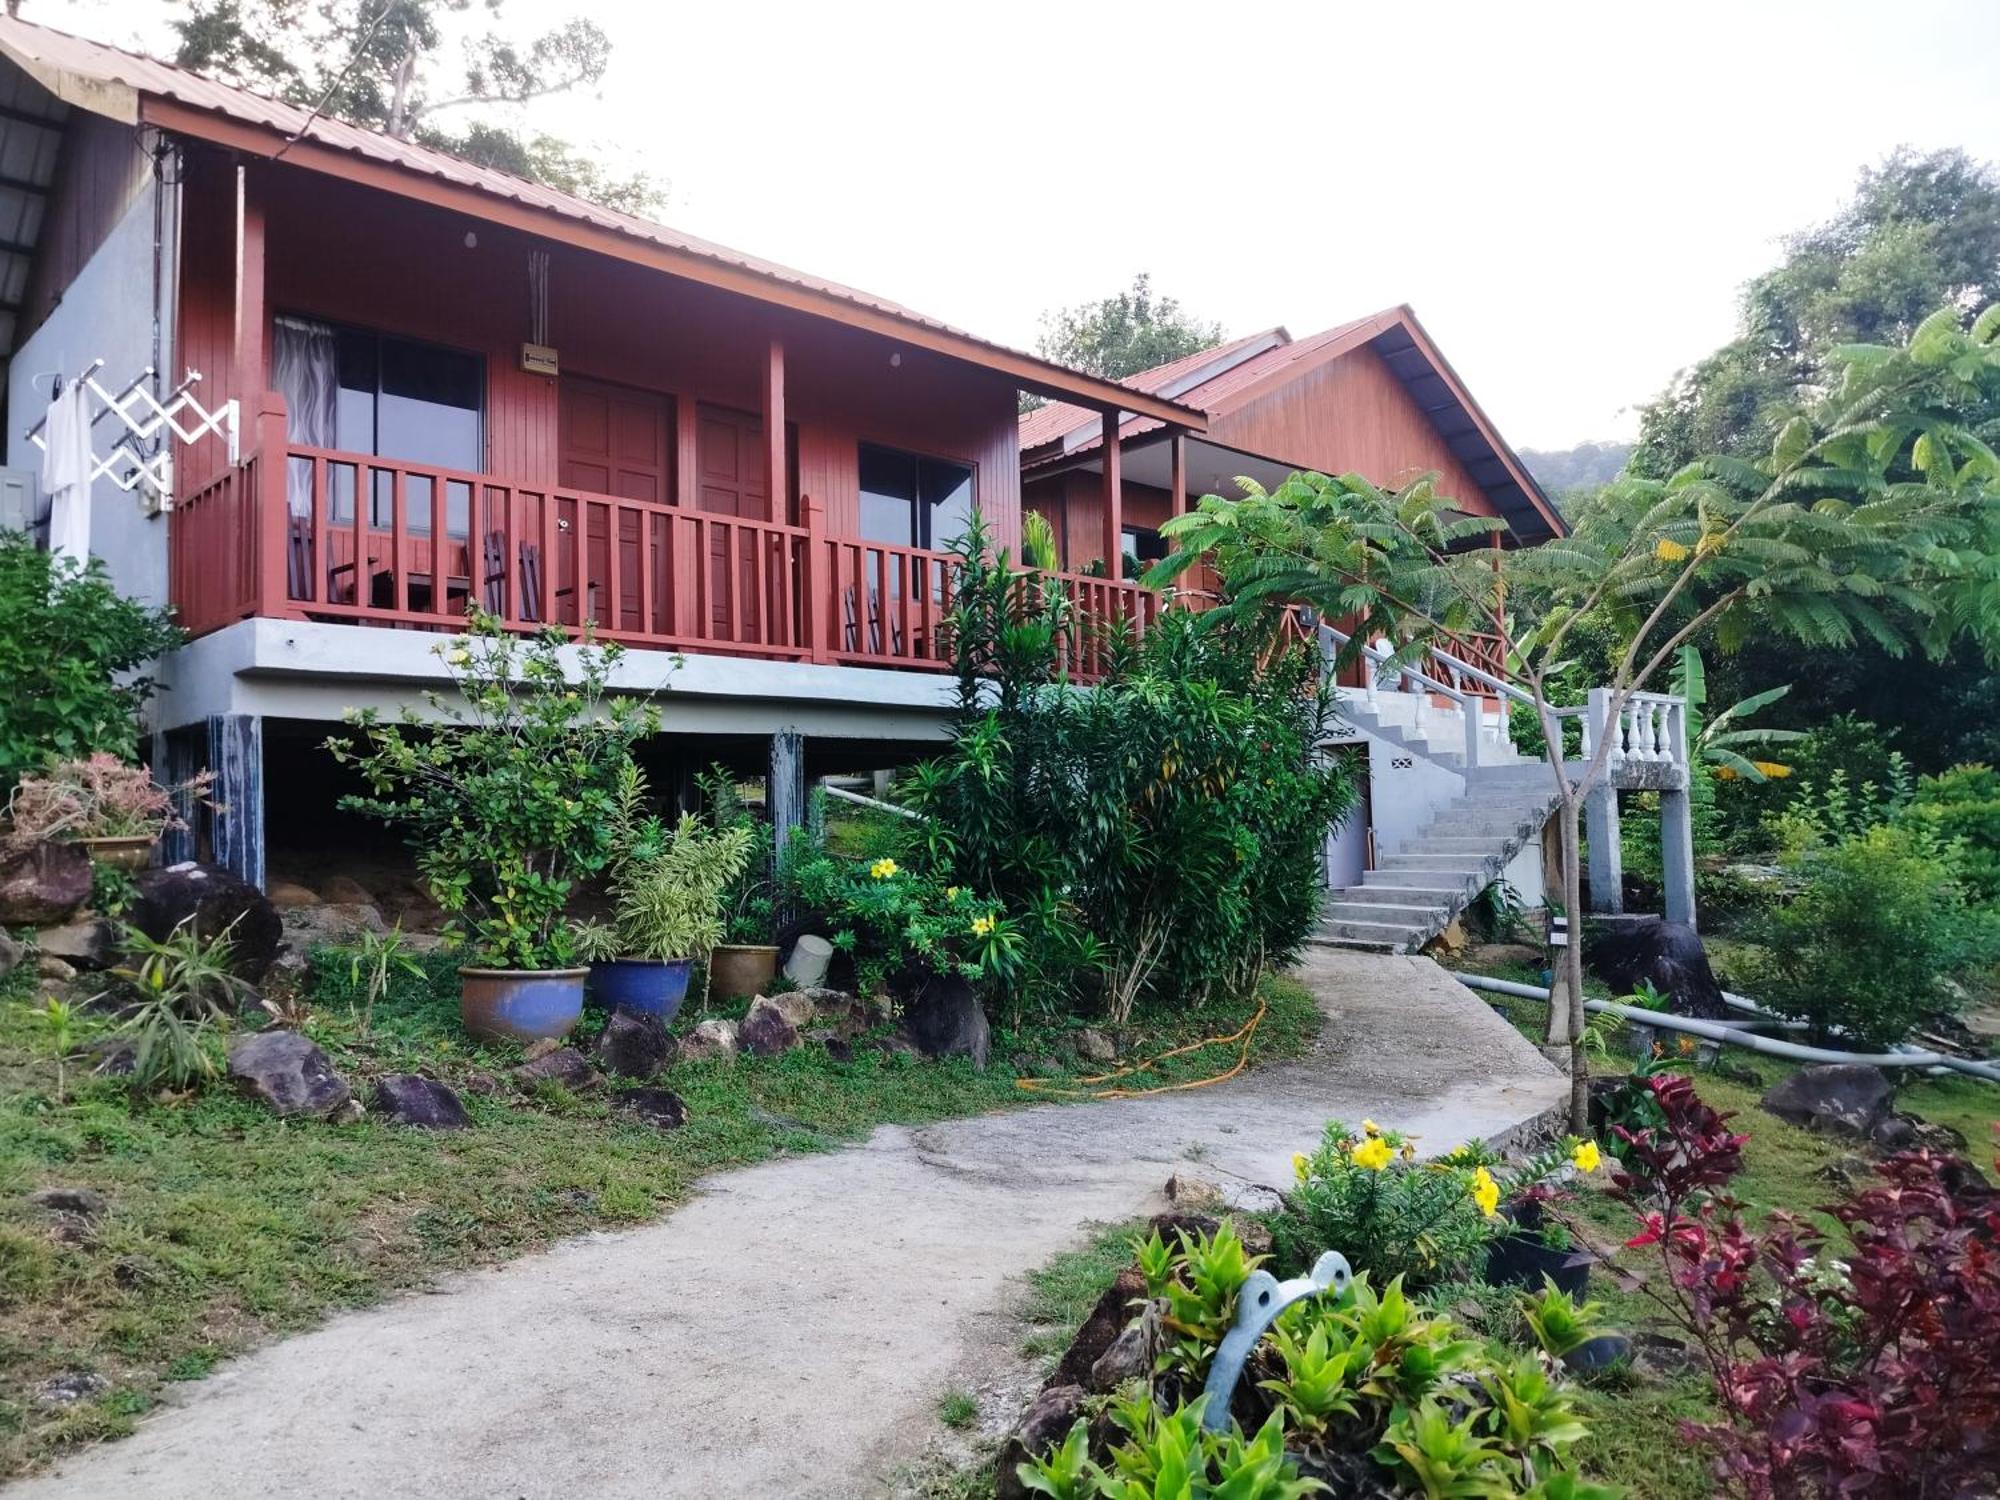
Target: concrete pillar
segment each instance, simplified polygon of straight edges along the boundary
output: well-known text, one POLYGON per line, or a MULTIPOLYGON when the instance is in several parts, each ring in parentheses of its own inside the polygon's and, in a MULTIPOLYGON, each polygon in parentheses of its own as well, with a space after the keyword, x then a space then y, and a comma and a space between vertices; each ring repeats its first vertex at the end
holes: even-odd
POLYGON ((1585 801, 1585 831, 1588 843, 1587 903, 1590 911, 1615 914, 1622 912, 1622 857, 1619 816, 1616 789, 1602 784, 1585 801))
POLYGON ((808 814, 804 737, 795 730, 783 729, 772 735, 770 746, 766 801, 773 829, 775 858, 781 862, 785 857, 793 830, 803 827, 808 814))
POLYGON ((262 717, 255 715, 229 714, 212 716, 207 720, 209 766, 216 776, 209 794, 214 804, 212 831, 212 855, 214 862, 260 890, 266 884, 262 717))
POLYGON ((1685 790, 1662 792, 1660 798, 1661 835, 1660 841, 1663 871, 1663 916, 1667 921, 1696 926, 1695 878, 1690 793, 1685 790))
MULTIPOLYGON (((156 778, 167 788, 182 787, 200 773, 206 747, 202 727, 192 726, 155 732, 153 762, 156 778)), ((174 810, 184 826, 165 832, 160 842, 162 864, 171 865, 197 858, 196 823, 201 811, 192 793, 178 792, 174 797, 174 810)))

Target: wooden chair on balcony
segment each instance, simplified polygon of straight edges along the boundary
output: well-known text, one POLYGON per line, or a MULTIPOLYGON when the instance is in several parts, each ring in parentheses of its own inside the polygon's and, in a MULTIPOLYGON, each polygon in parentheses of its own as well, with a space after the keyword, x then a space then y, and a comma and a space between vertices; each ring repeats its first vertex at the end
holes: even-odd
MULTIPOLYGON (((482 547, 483 560, 482 603, 488 613, 504 618, 507 604, 507 543, 505 533, 495 529, 485 535, 482 547)), ((533 623, 547 623, 542 608, 543 588, 541 547, 536 543, 524 540, 519 545, 519 570, 521 594, 521 619, 533 623)), ((586 596, 590 611, 594 614, 597 598, 597 584, 588 585, 586 596)), ((562 588, 555 591, 557 601, 573 597, 573 588, 562 588)))
MULTIPOLYGON (((857 611, 857 589, 850 585, 843 593, 843 608, 846 648, 850 652, 879 656, 883 654, 884 624, 881 598, 877 587, 871 584, 868 588, 867 644, 864 648, 860 643, 861 634, 857 611)), ((888 622, 892 656, 902 656, 905 652, 900 620, 892 617, 888 622)))
MULTIPOLYGON (((310 516, 289 513, 287 532, 287 566, 288 598, 300 601, 316 601, 332 604, 356 603, 355 562, 334 563, 326 571, 324 596, 322 601, 314 566, 316 544, 310 516)), ((372 578, 378 574, 378 559, 370 554, 364 559, 372 578)))

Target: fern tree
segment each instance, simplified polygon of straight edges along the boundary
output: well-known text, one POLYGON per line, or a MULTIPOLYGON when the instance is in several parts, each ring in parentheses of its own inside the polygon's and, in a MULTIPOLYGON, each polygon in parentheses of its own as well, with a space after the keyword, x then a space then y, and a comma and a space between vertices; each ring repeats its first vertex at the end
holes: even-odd
MULTIPOLYGON (((1167 524, 1178 548, 1146 581, 1163 585, 1204 557, 1218 568, 1229 594, 1218 620, 1266 619, 1275 630, 1283 606, 1305 604, 1350 625, 1350 654, 1380 636, 1406 661, 1462 632, 1487 631, 1508 640, 1519 686, 1532 698, 1559 799, 1563 904, 1580 912, 1579 808, 1607 778, 1613 736, 1603 735, 1587 761, 1569 760, 1548 691, 1575 633, 1609 624, 1618 643, 1608 675, 1610 723, 1690 643, 1709 636, 1726 649, 1760 632, 1781 632, 1809 644, 1843 646, 1866 636, 1899 655, 1916 645, 1935 654, 1966 633, 2000 657, 2000 460, 1963 418, 2000 398, 2000 307, 1992 307, 1967 331, 1955 310, 1937 312, 1902 347, 1850 346, 1838 351, 1839 379, 1816 416, 1791 419, 1760 462, 1711 455, 1662 480, 1624 478, 1570 535, 1531 549, 1505 550, 1493 519, 1465 517, 1426 477, 1392 493, 1357 475, 1296 474, 1271 493, 1243 480, 1244 499, 1204 498, 1196 512, 1167 524), (1532 621, 1532 631, 1514 634, 1512 618, 1532 621)), ((1568 1006, 1551 1006, 1548 1043, 1569 1053, 1576 1129, 1583 1129, 1586 1096, 1580 943, 1565 952, 1568 1006)))

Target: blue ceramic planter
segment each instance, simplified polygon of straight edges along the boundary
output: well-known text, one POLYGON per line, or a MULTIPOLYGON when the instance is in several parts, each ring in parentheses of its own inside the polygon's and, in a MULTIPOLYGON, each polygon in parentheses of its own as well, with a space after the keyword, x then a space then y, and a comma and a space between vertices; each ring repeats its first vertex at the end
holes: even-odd
POLYGON ((622 1009, 655 1016, 664 1022, 672 1019, 684 1001, 694 960, 690 958, 655 960, 621 958, 593 963, 590 969, 590 989, 595 1002, 607 1010, 622 1009))
POLYGON ((463 1024, 470 1035, 487 1040, 515 1039, 528 1041, 567 1036, 581 1015, 587 970, 517 971, 465 967, 460 969, 462 992, 461 1010, 463 1024))

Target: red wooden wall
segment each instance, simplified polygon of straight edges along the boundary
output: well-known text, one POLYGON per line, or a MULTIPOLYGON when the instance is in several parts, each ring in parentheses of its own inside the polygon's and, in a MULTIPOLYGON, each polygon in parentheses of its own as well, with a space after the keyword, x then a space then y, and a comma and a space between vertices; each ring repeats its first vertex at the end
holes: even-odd
MULTIPOLYGON (((866 334, 414 204, 302 171, 264 166, 260 189, 266 213, 267 309, 342 321, 484 354, 487 372, 486 471, 530 485, 558 484, 559 381, 519 369, 519 348, 529 335, 528 251, 549 248, 549 336, 565 373, 671 395, 681 410, 698 401, 761 415, 763 374, 771 338, 784 345, 786 416, 795 446, 798 490, 821 503, 830 534, 853 535, 858 515, 858 443, 870 441, 969 463, 976 469, 976 498, 997 536, 1010 546, 1019 540, 1019 477, 1015 390, 1006 378, 866 334)), ((199 153, 190 166, 187 249, 182 300, 182 347, 201 368, 227 369, 234 273, 234 168, 215 154, 199 153)))

